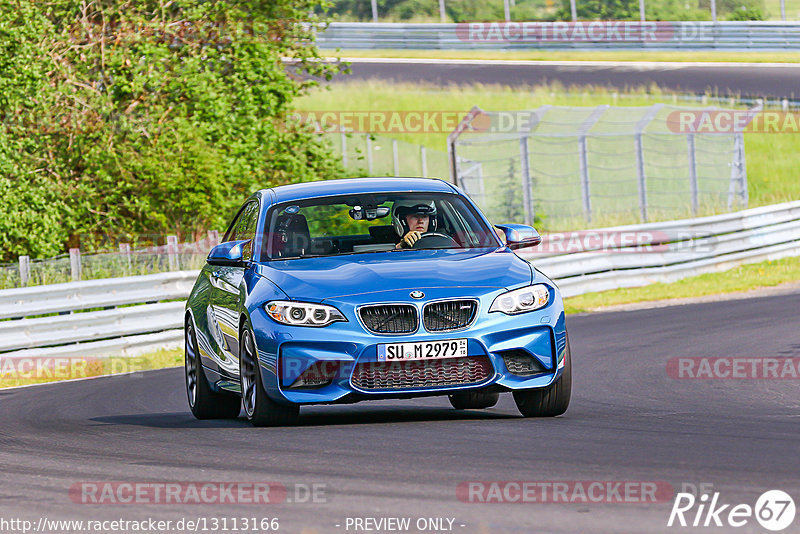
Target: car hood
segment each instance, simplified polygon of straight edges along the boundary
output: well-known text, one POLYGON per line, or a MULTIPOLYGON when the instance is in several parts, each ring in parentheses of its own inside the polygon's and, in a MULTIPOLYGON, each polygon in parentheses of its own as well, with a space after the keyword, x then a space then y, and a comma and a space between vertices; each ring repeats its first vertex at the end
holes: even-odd
POLYGON ((348 255, 276 261, 260 264, 257 268, 258 273, 275 283, 292 299, 318 302, 327 299, 387 290, 457 287, 512 288, 532 283, 532 270, 530 264, 507 249, 455 250, 429 250, 367 253, 348 255))

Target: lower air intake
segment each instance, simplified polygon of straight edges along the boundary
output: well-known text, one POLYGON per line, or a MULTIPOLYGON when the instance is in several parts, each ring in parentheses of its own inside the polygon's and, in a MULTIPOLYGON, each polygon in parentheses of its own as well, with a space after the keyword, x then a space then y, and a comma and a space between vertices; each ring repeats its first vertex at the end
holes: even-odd
POLYGON ((365 362, 356 365, 351 381, 354 386, 363 390, 389 390, 433 388, 481 383, 493 376, 494 370, 487 356, 477 356, 431 360, 396 362, 365 362))
POLYGON ((522 376, 528 376, 548 372, 536 358, 526 351, 522 350, 511 350, 501 353, 506 366, 509 372, 515 375, 522 376))

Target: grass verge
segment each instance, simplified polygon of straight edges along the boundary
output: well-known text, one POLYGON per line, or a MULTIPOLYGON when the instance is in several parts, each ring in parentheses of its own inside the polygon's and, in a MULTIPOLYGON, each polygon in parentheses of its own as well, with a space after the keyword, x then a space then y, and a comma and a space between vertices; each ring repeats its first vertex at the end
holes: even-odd
POLYGON ((136 372, 148 370, 182 366, 184 361, 183 349, 163 350, 135 357, 113 357, 103 358, 79 357, 22 359, 18 360, 4 359, 0 362, 0 389, 10 387, 38 384, 58 381, 128 373, 133 373, 131 377, 136 377, 136 372))
POLYGON ((800 52, 731 52, 719 51, 687 52, 649 51, 564 51, 530 50, 501 51, 493 50, 381 50, 322 50, 325 55, 358 58, 411 58, 444 59, 501 60, 555 61, 598 61, 621 62, 710 62, 741 63, 800 63, 800 52))
POLYGON ((641 287, 620 289, 596 293, 590 293, 565 299, 565 308, 568 314, 594 311, 607 306, 653 301, 697 297, 747 291, 761 288, 772 287, 791 282, 800 281, 800 256, 744 265, 727 271, 689 277, 673 283, 659 283, 641 287))

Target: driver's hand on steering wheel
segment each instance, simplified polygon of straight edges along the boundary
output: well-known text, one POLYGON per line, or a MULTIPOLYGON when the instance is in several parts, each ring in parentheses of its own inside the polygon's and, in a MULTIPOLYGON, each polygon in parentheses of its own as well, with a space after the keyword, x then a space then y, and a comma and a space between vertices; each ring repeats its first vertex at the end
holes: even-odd
POLYGON ((396 248, 412 248, 415 243, 420 239, 422 234, 418 231, 414 231, 412 230, 407 233, 397 245, 396 248))

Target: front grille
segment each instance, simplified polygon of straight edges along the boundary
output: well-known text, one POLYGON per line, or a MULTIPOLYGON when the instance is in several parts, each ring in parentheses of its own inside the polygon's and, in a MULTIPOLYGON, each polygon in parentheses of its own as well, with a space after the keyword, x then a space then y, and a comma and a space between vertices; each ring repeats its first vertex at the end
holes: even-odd
POLYGON ((547 371, 540 363, 540 362, 526 351, 522 350, 510 350, 501 353, 506 366, 510 373, 520 376, 528 376, 543 373, 547 371))
POLYGON ((466 327, 472 322, 477 310, 477 302, 474 300, 452 300, 448 301, 434 302, 426 305, 423 310, 423 319, 425 327, 430 332, 454 330, 466 327))
POLYGON ((374 333, 389 334, 398 334, 411 333, 416 331, 418 327, 418 318, 417 309, 411 305, 406 305, 398 304, 396 305, 381 305, 367 306, 360 308, 359 313, 362 321, 367 329, 374 333))
POLYGON ((370 362, 356 364, 352 379, 353 385, 363 390, 390 390, 428 388, 475 384, 482 382, 493 376, 494 370, 487 356, 478 356, 430 360, 396 362, 370 362))

